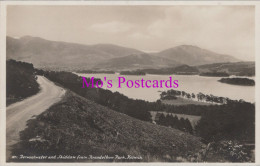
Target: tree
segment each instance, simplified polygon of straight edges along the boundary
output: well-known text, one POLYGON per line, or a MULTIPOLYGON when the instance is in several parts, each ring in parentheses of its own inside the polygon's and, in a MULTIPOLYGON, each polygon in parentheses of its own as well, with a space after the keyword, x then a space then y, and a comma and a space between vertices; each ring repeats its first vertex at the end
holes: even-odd
POLYGON ((185 125, 186 131, 192 134, 193 134, 193 129, 191 124, 189 120, 190 119, 186 119, 185 121, 185 125))
POLYGON ((165 122, 166 117, 165 116, 162 112, 161 115, 159 117, 158 121, 156 121, 157 124, 165 126, 166 123, 165 122))
POLYGON ((185 97, 186 94, 183 90, 181 93, 182 97, 185 97))

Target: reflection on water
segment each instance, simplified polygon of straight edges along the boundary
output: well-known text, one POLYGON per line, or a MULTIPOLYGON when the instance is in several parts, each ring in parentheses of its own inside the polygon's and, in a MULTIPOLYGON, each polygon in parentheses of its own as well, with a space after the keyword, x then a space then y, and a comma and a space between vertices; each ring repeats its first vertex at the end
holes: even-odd
POLYGON ((117 88, 118 82, 118 76, 122 76, 126 78, 126 80, 139 80, 143 78, 146 80, 168 80, 170 76, 172 76, 173 80, 179 80, 179 87, 174 89, 177 90, 184 91, 189 93, 193 93, 197 94, 197 93, 201 92, 205 94, 210 94, 221 97, 227 97, 231 99, 236 100, 242 99, 249 102, 255 102, 255 86, 245 86, 233 85, 217 82, 222 77, 204 77, 196 75, 152 75, 138 76, 129 75, 107 74, 77 74, 85 77, 92 77, 99 78, 103 80, 105 76, 108 80, 112 80, 113 88, 107 88, 105 81, 104 84, 103 89, 108 89, 114 92, 117 91, 131 98, 138 99, 142 99, 148 101, 155 101, 159 99, 160 91, 168 90, 171 88, 128 88, 125 84, 121 88, 117 88))

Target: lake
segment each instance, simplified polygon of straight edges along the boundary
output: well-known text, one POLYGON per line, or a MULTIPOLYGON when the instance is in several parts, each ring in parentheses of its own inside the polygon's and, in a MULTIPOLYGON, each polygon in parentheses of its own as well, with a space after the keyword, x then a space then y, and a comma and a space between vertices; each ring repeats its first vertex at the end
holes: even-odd
MULTIPOLYGON (((78 76, 101 78, 103 81, 106 76, 107 80, 112 80, 113 87, 108 89, 105 80, 103 88, 111 90, 113 92, 117 92, 121 93, 130 98, 136 99, 140 99, 148 101, 155 101, 159 99, 161 91, 172 89, 170 88, 128 88, 126 85, 121 88, 117 88, 118 82, 118 76, 127 78, 125 79, 138 80, 142 79, 149 80, 168 80, 170 76, 172 76, 172 80, 178 80, 179 86, 178 88, 171 88, 176 90, 183 91, 196 94, 200 92, 210 95, 210 94, 221 97, 227 97, 231 99, 236 100, 242 99, 249 102, 255 102, 255 86, 246 86, 232 85, 219 82, 217 81, 223 77, 205 77, 196 75, 150 75, 150 74, 142 76, 130 75, 108 74, 90 74, 74 73, 80 75, 78 76)), ((255 78, 250 78, 253 79, 255 78)))

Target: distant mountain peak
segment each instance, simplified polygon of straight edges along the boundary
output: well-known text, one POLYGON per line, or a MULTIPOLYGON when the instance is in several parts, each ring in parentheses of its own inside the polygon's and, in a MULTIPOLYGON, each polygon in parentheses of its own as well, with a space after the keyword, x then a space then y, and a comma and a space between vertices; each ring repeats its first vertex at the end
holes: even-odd
POLYGON ((174 47, 162 51, 155 54, 158 56, 170 59, 173 59, 178 62, 189 65, 200 65, 213 63, 224 62, 235 62, 239 61, 239 60, 229 55, 225 55, 216 53, 205 49, 203 49, 197 46, 191 45, 182 45, 174 47))
POLYGON ((28 35, 25 36, 23 36, 18 39, 23 40, 36 40, 34 39, 43 40, 47 40, 40 37, 35 37, 28 35))
POLYGON ((107 43, 101 43, 97 44, 90 45, 92 46, 97 46, 95 47, 102 46, 113 46, 118 47, 122 47, 124 46, 115 45, 117 44, 107 43))
POLYGON ((195 45, 180 45, 172 48, 196 48, 201 49, 201 48, 195 45))

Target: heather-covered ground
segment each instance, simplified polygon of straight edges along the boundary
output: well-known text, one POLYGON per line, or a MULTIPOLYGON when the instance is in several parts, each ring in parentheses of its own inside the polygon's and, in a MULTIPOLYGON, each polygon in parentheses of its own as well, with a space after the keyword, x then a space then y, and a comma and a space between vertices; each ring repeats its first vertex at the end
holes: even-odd
MULTIPOLYGON (((14 155, 56 155, 60 154, 67 155, 124 155, 141 156, 143 160, 129 160, 132 161, 139 161, 143 162, 150 161, 191 161, 191 157, 193 161, 202 161, 204 156, 200 152, 205 146, 198 137, 189 134, 172 128, 161 126, 135 119, 124 114, 114 111, 90 101, 71 92, 67 92, 65 98, 60 102, 54 105, 35 119, 28 121, 28 128, 21 132, 21 142, 16 145, 16 149, 14 155)), ((125 161, 123 160, 112 160, 115 161, 125 161)), ((85 161, 94 161, 92 160, 82 160, 85 161)))

